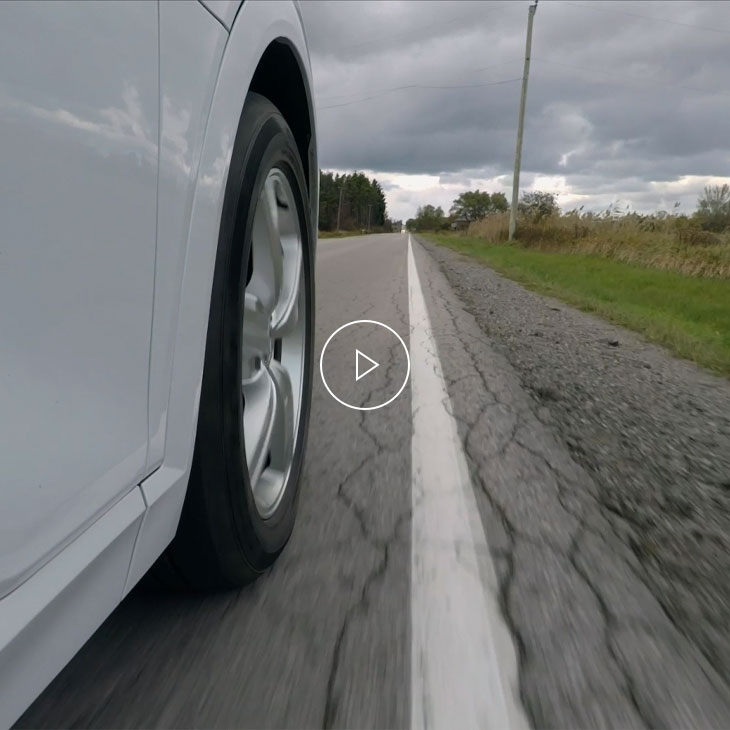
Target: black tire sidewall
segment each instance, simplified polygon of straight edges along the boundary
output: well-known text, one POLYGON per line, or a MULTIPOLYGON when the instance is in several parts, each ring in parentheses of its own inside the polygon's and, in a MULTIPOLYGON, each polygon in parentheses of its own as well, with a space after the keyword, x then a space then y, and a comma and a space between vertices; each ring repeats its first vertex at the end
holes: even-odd
POLYGON ((270 565, 288 541, 294 524, 311 403, 314 328, 313 255, 306 179, 295 141, 284 119, 272 104, 259 95, 249 93, 236 137, 225 195, 211 305, 200 421, 205 432, 222 440, 197 444, 202 466, 222 457, 221 469, 212 468, 222 482, 211 487, 222 492, 223 500, 213 500, 229 515, 218 515, 229 529, 220 524, 218 553, 223 555, 229 572, 237 573, 241 557, 254 572, 260 572, 270 565), (294 195, 302 238, 305 297, 305 317, 303 379, 299 419, 292 464, 280 502, 270 518, 262 519, 256 507, 247 469, 243 436, 243 405, 241 393, 243 305, 256 204, 268 173, 276 166, 286 175, 294 195))

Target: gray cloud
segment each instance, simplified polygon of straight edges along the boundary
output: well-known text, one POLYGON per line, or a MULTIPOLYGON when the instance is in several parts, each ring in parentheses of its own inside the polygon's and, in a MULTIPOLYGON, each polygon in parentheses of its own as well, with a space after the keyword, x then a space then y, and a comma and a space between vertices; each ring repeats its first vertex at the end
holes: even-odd
MULTIPOLYGON (((664 207, 673 193, 689 211, 708 179, 730 176, 730 79, 730 2, 566 2, 542 0, 536 13, 520 187, 551 184, 568 205, 578 201, 591 209, 621 197, 637 209, 664 207)), ((383 180, 391 210, 397 216, 412 215, 418 203, 434 202, 447 206, 451 197, 481 181, 506 191, 511 183, 520 83, 522 61, 528 2, 326 2, 303 0, 302 5, 313 64, 322 168, 369 170, 383 180), (432 185, 410 176, 433 176, 432 185), (465 88, 424 88, 457 85, 465 88)))

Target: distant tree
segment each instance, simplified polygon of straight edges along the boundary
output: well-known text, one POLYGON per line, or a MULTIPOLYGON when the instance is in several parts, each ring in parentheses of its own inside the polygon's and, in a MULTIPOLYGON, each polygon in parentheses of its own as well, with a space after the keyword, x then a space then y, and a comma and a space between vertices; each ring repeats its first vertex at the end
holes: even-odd
POLYGON ((491 202, 492 208, 494 212, 506 212, 509 208, 509 204, 506 197, 504 193, 500 192, 491 194, 491 202))
POLYGON ((371 183, 371 189, 370 202, 372 209, 369 222, 371 226, 384 226, 386 218, 386 203, 385 196, 380 185, 376 179, 373 179, 371 183))
POLYGON ((508 207, 507 199, 503 193, 491 194, 478 190, 463 192, 454 200, 450 210, 451 215, 455 221, 472 222, 483 218, 491 213, 507 211, 508 207))
POLYGON ((696 216, 703 229, 720 233, 730 226, 730 188, 729 184, 705 186, 702 196, 698 200, 696 216))
POLYGON ((418 231, 427 230, 439 230, 444 226, 446 219, 442 208, 433 206, 429 204, 418 208, 414 222, 414 230, 418 231))
POLYGON ((454 200, 449 212, 455 219, 459 219, 470 222, 478 220, 485 217, 492 209, 491 195, 487 192, 482 192, 478 190, 463 192, 454 200))
POLYGON ((335 177, 332 172, 320 172, 319 205, 319 230, 332 230, 336 227, 339 198, 340 179, 335 177))
POLYGON ((540 220, 559 212, 556 195, 552 193, 539 191, 524 193, 518 204, 518 212, 536 220, 540 220))

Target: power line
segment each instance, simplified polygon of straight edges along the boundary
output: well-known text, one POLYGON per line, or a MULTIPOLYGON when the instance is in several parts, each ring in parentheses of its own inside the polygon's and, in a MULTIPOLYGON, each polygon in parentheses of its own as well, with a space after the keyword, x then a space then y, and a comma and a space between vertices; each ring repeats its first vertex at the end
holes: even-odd
POLYGON ((679 21, 675 21, 655 16, 650 16, 612 8, 608 8, 585 5, 569 0, 556 0, 559 2, 584 9, 601 12, 605 12, 618 14, 650 20, 657 22, 695 29, 703 31, 730 35, 730 30, 700 26, 679 21))
POLYGON ((415 84, 396 87, 385 90, 381 93, 375 94, 359 99, 337 104, 317 107, 317 111, 342 107, 367 101, 392 92, 416 88, 423 89, 449 89, 480 88, 490 86, 501 85, 521 81, 522 77, 515 78, 491 82, 462 85, 425 85, 415 84))
MULTIPOLYGON (((329 95, 320 99, 346 98, 357 93, 367 93, 368 96, 339 103, 317 107, 318 111, 344 107, 365 102, 390 93, 414 89, 430 89, 434 90, 476 88, 513 83, 522 80, 522 77, 496 81, 471 84, 436 85, 432 84, 408 84, 395 87, 377 89, 370 92, 353 92, 349 94, 329 95)), ((682 89, 702 93, 728 95, 728 90, 713 90, 685 85, 664 83, 655 77, 641 77, 616 74, 611 71, 567 64, 548 59, 538 58, 541 62, 574 70, 606 75, 615 79, 622 79, 645 85, 662 86, 671 89, 682 89)), ((705 28, 700 26, 624 11, 589 6, 569 0, 554 0, 584 9, 615 13, 702 30, 706 30, 726 34, 730 32, 720 29, 705 28)), ((506 61, 454 75, 446 78, 452 78, 469 73, 475 73, 511 63, 513 61, 506 61)), ((366 41, 356 46, 381 40, 389 40, 399 36, 366 41)), ((503 3, 493 8, 496 9, 505 5, 516 5, 516 3, 503 3)), ((460 21, 465 18, 461 17, 448 23, 460 21)))
MULTIPOLYGON (((582 66, 576 66, 538 57, 532 60, 577 71, 605 75, 614 79, 625 80, 644 85, 657 86, 662 86, 669 89, 680 89, 709 94, 729 94, 730 90, 712 90, 704 88, 677 84, 669 84, 663 83, 655 77, 641 77, 616 74, 610 71, 582 66)), ((436 85, 412 84, 377 90, 377 92, 365 97, 345 102, 317 107, 317 111, 343 107, 364 102, 394 92, 415 89, 433 89, 437 90, 450 89, 479 88, 490 86, 507 84, 522 81, 522 76, 504 80, 472 84, 436 85)))
MULTIPOLYGON (((394 87, 386 87, 377 89, 362 89, 358 91, 342 94, 327 95, 323 96, 316 95, 319 102, 324 101, 346 98, 363 94, 374 94, 389 91, 394 87)), ((501 62, 484 67, 463 71, 446 76, 443 80, 447 80, 492 69, 506 65, 516 64, 513 60, 501 62)), ((410 86, 418 86, 417 82, 413 82, 410 86)))

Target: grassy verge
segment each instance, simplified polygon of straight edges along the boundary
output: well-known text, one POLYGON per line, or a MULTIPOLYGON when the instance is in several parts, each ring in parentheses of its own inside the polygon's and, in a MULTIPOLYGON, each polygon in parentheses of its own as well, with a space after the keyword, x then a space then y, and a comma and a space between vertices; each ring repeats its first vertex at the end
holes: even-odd
MULTIPOLYGON (((695 224, 683 219, 647 217, 630 214, 616 218, 578 216, 569 214, 549 216, 539 221, 518 218, 517 234, 519 245, 536 251, 591 255, 693 276, 730 279, 730 232, 720 234, 698 229, 695 224)), ((471 224, 465 234, 494 244, 507 242, 509 214, 489 215, 471 224)))
POLYGON ((504 244, 489 244, 479 238, 449 234, 427 234, 425 238, 468 255, 536 291, 556 297, 571 305, 638 332, 651 341, 665 346, 679 356, 692 360, 726 376, 730 376, 730 280, 694 277, 584 254, 542 252, 504 244))

